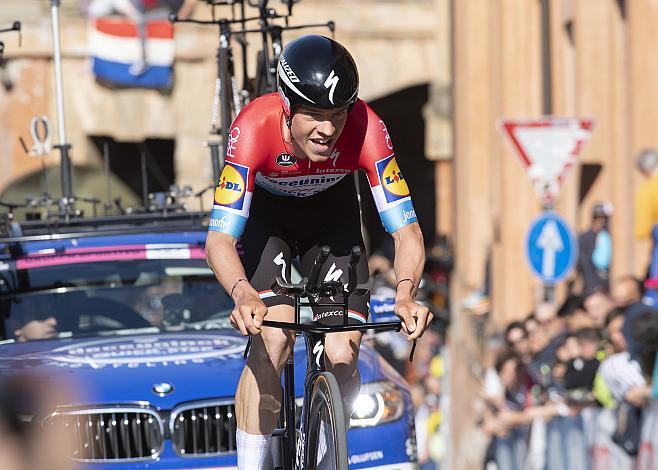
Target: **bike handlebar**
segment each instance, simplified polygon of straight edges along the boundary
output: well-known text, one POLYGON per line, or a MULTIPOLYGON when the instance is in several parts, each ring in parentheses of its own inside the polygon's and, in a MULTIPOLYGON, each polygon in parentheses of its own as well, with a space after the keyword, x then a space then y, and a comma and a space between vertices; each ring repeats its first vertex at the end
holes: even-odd
POLYGON ((361 256, 362 252, 360 246, 354 246, 351 251, 351 255, 348 264, 348 281, 347 290, 350 292, 354 291, 357 285, 356 267, 361 256))
MULTIPOLYGON (((254 21, 261 19, 260 17, 253 17, 241 19, 226 19, 224 18, 216 20, 202 20, 187 18, 189 19, 180 19, 177 14, 171 13, 168 18, 171 23, 189 23, 205 25, 210 25, 233 24, 254 21)), ((234 31, 237 32, 242 32, 240 31, 234 31)))
MULTIPOLYGON (((298 301, 300 297, 323 295, 330 296, 338 294, 343 294, 344 315, 347 315, 347 294, 364 295, 369 291, 372 284, 371 280, 362 284, 357 284, 357 278, 356 267, 362 255, 361 247, 357 245, 352 247, 348 267, 348 284, 344 287, 341 281, 327 281, 319 282, 321 269, 331 253, 330 246, 323 245, 316 256, 308 279, 304 279, 298 284, 286 282, 282 277, 277 277, 272 286, 272 291, 278 295, 290 295, 295 297, 295 306, 299 306, 298 301)), ((352 325, 345 324, 328 326, 324 325, 283 322, 264 320, 263 326, 317 334, 351 331, 364 331, 368 330, 379 331, 393 330, 399 332, 402 328, 401 322, 393 322, 371 323, 352 325)), ((414 340, 409 359, 412 362, 417 340, 414 340)), ((245 359, 251 342, 251 334, 245 353, 245 359)), ((316 304, 310 303, 301 305, 311 306, 316 304)), ((319 305, 334 305, 335 303, 319 305)))
POLYGON ((306 291, 312 293, 317 291, 319 286, 318 280, 322 266, 329 256, 330 252, 330 247, 325 245, 321 247, 320 251, 317 255, 314 261, 307 283, 306 287, 306 291))
POLYGON ((371 330, 383 332, 384 331, 401 331, 401 322, 392 322, 370 323, 347 325, 331 325, 309 324, 289 322, 283 322, 268 320, 263 320, 262 326, 317 334, 321 334, 350 331, 362 331, 371 330))
MULTIPOLYGON (((364 331, 371 330, 375 333, 380 332, 391 331, 400 332, 402 328, 402 322, 392 322, 370 323, 347 325, 330 325, 308 324, 263 320, 262 326, 314 334, 322 334, 353 331, 364 331)), ((408 360, 412 363, 417 343, 417 339, 414 338, 408 360)), ((246 359, 251 342, 252 337, 250 334, 244 357, 246 359)))
POLYGON ((0 29, 0 33, 15 31, 20 31, 21 29, 21 25, 20 21, 14 21, 11 27, 7 28, 0 29))

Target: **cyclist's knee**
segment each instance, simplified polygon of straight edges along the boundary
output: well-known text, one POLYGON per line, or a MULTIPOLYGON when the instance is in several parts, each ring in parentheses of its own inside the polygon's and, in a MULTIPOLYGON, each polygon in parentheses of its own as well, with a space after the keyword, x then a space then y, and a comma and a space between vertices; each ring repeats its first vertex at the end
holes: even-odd
POLYGON ((325 350, 325 356, 329 366, 333 368, 338 366, 342 367, 355 368, 358 357, 358 353, 347 347, 327 347, 325 350))
POLYGON ((260 335, 254 336, 254 341, 251 354, 255 354, 254 358, 259 361, 268 360, 279 368, 285 363, 290 352, 294 344, 294 337, 292 333, 283 330, 271 328, 264 328, 260 335))
POLYGON ((340 365, 343 367, 355 368, 357 363, 361 336, 359 332, 330 334, 325 337, 325 356, 329 366, 336 366, 340 365))

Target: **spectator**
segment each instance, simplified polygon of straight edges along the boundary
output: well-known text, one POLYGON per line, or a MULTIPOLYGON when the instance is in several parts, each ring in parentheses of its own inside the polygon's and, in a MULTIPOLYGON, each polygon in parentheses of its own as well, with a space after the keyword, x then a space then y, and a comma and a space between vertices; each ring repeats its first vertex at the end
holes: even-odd
POLYGON ((490 412, 487 416, 483 425, 483 430, 494 436, 494 440, 491 452, 495 457, 497 468, 503 470, 513 470, 525 468, 525 462, 527 451, 527 440, 530 423, 536 418, 542 418, 547 419, 557 414, 557 406, 553 404, 534 406, 529 402, 530 390, 527 374, 519 355, 510 350, 502 352, 497 359, 495 368, 503 388, 503 401, 499 406, 495 403, 490 404, 490 412))
MULTIPOLYGON (((619 331, 614 331, 614 321, 622 316, 621 310, 614 310, 609 314, 608 331, 612 330, 610 337, 614 347, 620 351, 610 356, 603 361, 600 367, 599 373, 617 404, 626 401, 636 406, 642 406, 649 397, 650 392, 639 361, 631 356, 628 351, 623 349, 626 343, 626 339, 623 334, 619 336, 619 331)), ((634 331, 637 326, 637 319, 634 323, 634 331)), ((647 318, 645 313, 639 318, 647 318)))
POLYGON ((580 329, 594 326, 594 322, 585 309, 583 299, 581 296, 573 295, 569 295, 558 311, 558 316, 565 319, 569 331, 574 332, 580 329))
POLYGON ((636 191, 634 205, 634 235, 639 239, 649 239, 654 227, 658 222, 658 152, 654 149, 646 149, 638 155, 636 162, 637 168, 645 179, 636 191))
POLYGON ((609 218, 612 214, 612 205, 608 202, 602 202, 594 205, 592 212, 592 222, 590 228, 579 236, 578 241, 579 252, 578 259, 578 271, 583 281, 583 295, 587 296, 598 290, 607 292, 609 288, 609 273, 612 254, 612 242, 608 228, 609 218))
POLYGON ((658 310, 640 301, 636 301, 625 308, 624 322, 622 328, 622 332, 628 345, 628 351, 633 358, 639 359, 641 352, 641 345, 634 337, 632 333, 632 326, 637 318, 645 314, 649 314, 658 315, 658 310))
POLYGON ((556 362, 556 351, 559 344, 563 341, 566 334, 566 323, 563 317, 557 317, 557 312, 554 305, 549 303, 542 303, 536 308, 535 318, 539 325, 530 338, 531 352, 533 356, 528 367, 528 371, 533 381, 541 385, 546 388, 553 384, 553 380, 551 370, 556 362))
POLYGON ((431 468, 432 464, 429 455, 429 417, 431 413, 431 406, 427 399, 425 387, 422 383, 417 383, 411 386, 411 395, 415 411, 415 424, 417 443, 418 460, 421 469, 431 468))
POLYGON ((523 323, 524 323, 525 329, 529 339, 539 326, 539 325, 534 315, 534 312, 531 312, 526 318, 523 323))
POLYGON ((509 348, 519 355, 524 363, 528 363, 530 356, 530 345, 526 328, 523 322, 517 321, 509 324, 505 333, 505 340, 509 348))
POLYGON ((576 332, 575 337, 578 343, 578 352, 577 356, 568 362, 564 378, 564 388, 572 392, 577 391, 579 399, 585 399, 591 391, 596 373, 599 367, 599 363, 598 354, 601 340, 601 336, 598 330, 593 328, 585 328, 576 332))
POLYGON ((625 311, 621 308, 615 308, 609 312, 606 318, 606 332, 612 352, 613 353, 617 353, 627 351, 627 343, 622 330, 625 318, 625 311))
POLYGON ((552 369, 552 374, 555 379, 560 382, 563 382, 568 365, 571 361, 579 356, 580 352, 578 341, 575 335, 571 334, 562 337, 557 344, 555 355, 556 355, 556 362, 552 369))
POLYGON ((605 292, 600 291, 596 291, 585 297, 584 304, 586 310, 592 319, 595 327, 603 328, 607 314, 614 306, 613 302, 605 292))
POLYGON ((640 240, 651 240, 652 242, 646 278, 654 280, 658 277, 658 168, 658 152, 654 149, 646 149, 639 154, 636 161, 637 168, 645 179, 636 191, 634 203, 634 235, 640 240))
POLYGON ((654 310, 648 310, 637 317, 631 326, 631 332, 634 340, 638 347, 640 364, 644 373, 647 377, 651 377, 656 365, 656 356, 658 352, 658 316, 654 310))
POLYGON ((641 281, 631 275, 626 275, 618 278, 613 284, 611 294, 613 302, 619 307, 625 308, 637 302, 640 302, 642 298, 642 286, 641 281))

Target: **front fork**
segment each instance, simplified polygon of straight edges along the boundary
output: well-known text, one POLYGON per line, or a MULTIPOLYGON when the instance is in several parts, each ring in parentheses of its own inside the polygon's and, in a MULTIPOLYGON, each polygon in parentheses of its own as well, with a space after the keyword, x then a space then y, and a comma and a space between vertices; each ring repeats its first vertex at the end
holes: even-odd
POLYGON ((287 449, 283 450, 289 454, 284 456, 286 461, 291 461, 288 456, 295 456, 295 470, 305 470, 305 457, 308 453, 305 430, 308 429, 310 403, 312 396, 312 386, 317 376, 326 370, 324 350, 324 335, 304 334, 307 354, 307 372, 305 380, 303 403, 300 419, 299 432, 296 431, 296 408, 294 388, 294 350, 290 355, 286 367, 284 378, 284 386, 287 392, 284 396, 290 402, 285 404, 285 419, 287 435, 289 436, 287 449))

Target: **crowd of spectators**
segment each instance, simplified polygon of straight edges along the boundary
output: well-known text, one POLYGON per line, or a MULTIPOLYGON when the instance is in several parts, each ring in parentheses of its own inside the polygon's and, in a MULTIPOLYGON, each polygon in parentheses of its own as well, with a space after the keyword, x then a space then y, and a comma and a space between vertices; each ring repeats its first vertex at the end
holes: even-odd
MULTIPOLYGON (((610 439, 633 460, 638 452, 639 431, 630 433, 628 409, 635 410, 632 426, 641 426, 641 411, 652 399, 651 381, 658 375, 655 365, 658 348, 658 312, 656 302, 658 269, 658 151, 648 148, 637 155, 636 166, 643 179, 635 194, 633 232, 639 243, 652 242, 646 275, 642 281, 628 274, 611 280, 612 242, 609 225, 613 210, 611 203, 604 202, 593 205, 590 227, 578 237, 579 254, 577 268, 579 290, 570 288, 571 293, 562 304, 542 303, 524 318, 507 324, 484 376, 481 395, 485 406, 480 421, 481 428, 490 439, 484 465, 486 469, 514 470, 524 468, 551 468, 545 442, 541 443, 539 452, 535 452, 537 441, 533 434, 541 435, 548 441, 546 430, 535 432, 535 422, 554 423, 569 417, 581 417, 589 410, 603 409, 614 410, 616 422, 610 439)), ((570 462, 569 468, 589 468, 591 463, 570 462)), ((563 442, 563 449, 573 443, 563 442)), ((578 440, 575 433, 569 439, 578 440)))
POLYGON ((597 290, 584 297, 571 295, 559 306, 547 303, 541 304, 523 320, 510 323, 504 331, 504 344, 491 367, 487 370, 483 384, 482 396, 487 406, 480 426, 491 438, 484 468, 518 469, 525 468, 529 452, 530 425, 538 417, 547 421, 556 416, 575 416, 587 407, 617 408, 622 402, 637 407, 644 407, 651 398, 651 378, 654 372, 656 353, 658 349, 658 313, 651 299, 643 295, 642 283, 631 276, 623 276, 613 282, 609 293, 604 290, 597 290))

